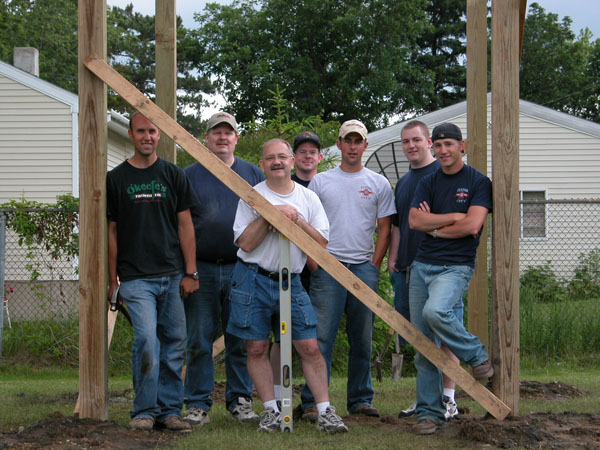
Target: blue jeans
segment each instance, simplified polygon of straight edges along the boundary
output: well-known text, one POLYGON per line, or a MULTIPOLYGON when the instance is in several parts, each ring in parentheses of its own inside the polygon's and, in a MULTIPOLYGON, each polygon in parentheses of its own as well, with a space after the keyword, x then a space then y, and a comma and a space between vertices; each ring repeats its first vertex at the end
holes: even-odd
MULTIPOLYGON (((220 321, 223 332, 225 331, 229 317, 230 305, 229 299, 231 278, 235 264, 220 264, 196 261, 199 277, 199 290, 191 294, 184 302, 188 336, 186 360, 187 365, 184 391, 186 408, 200 408, 208 412, 214 402, 211 396, 214 386, 215 379, 212 347, 217 335, 220 321)), ((238 397, 251 398, 253 387, 246 365, 247 353, 245 341, 225 332, 225 366, 227 382, 226 387, 226 406, 230 410, 236 406, 238 397)))
MULTIPOLYGON (((312 273, 310 297, 317 316, 317 336, 319 347, 327 364, 328 380, 331 374, 332 357, 336 338, 343 314, 346 313, 346 329, 349 345, 347 392, 347 408, 350 413, 354 412, 360 405, 372 405, 374 394, 371 377, 372 338, 374 319, 374 313, 351 294, 328 273, 319 267, 312 273)), ((379 270, 370 262, 358 264, 343 263, 350 271, 377 293, 379 270)), ((315 405, 314 397, 306 384, 302 393, 302 406, 304 410, 315 405)))
MULTIPOLYGON (((391 272, 391 276, 393 281, 395 294, 394 297, 394 306, 397 312, 401 314, 406 320, 410 321, 409 292, 409 284, 407 278, 407 273, 410 273, 410 269, 402 272, 391 272)), ((409 343, 399 335, 399 344, 402 346, 409 343)))
POLYGON ((120 286, 120 294, 128 307, 134 330, 134 341, 132 351, 132 369, 135 398, 133 404, 134 409, 130 414, 132 418, 151 418, 161 423, 170 416, 180 415, 183 404, 183 384, 181 378, 186 340, 185 316, 183 302, 180 296, 180 283, 183 275, 171 276, 134 280, 122 282, 120 286))
MULTIPOLYGON (((473 268, 466 266, 441 266, 420 263, 415 261, 411 266, 409 294, 411 322, 417 329, 423 333, 438 346, 443 343, 461 360, 472 366, 478 365, 490 358, 484 346, 477 337, 469 333, 464 327, 462 317, 458 317, 455 311, 457 304, 462 298, 467 289, 473 273, 473 268)), ((444 422, 445 408, 442 403, 443 384, 441 371, 418 351, 414 362, 417 369, 417 411, 419 419, 428 418, 439 424, 444 422)))

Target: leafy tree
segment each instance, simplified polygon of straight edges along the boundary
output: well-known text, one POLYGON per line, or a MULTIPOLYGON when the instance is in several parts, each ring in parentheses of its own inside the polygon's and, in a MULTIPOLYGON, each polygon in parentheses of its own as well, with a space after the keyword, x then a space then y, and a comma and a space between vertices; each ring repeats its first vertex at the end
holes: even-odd
POLYGON ((598 109, 598 100, 600 93, 600 84, 598 80, 600 61, 598 50, 600 45, 597 40, 593 45, 591 41, 592 35, 589 29, 583 29, 577 37, 571 29, 572 21, 568 16, 559 21, 557 14, 548 13, 537 3, 532 3, 529 8, 524 32, 523 47, 520 72, 520 86, 521 98, 564 112, 599 121, 598 109))
POLYGON ((200 28, 196 32, 199 48, 205 53, 201 69, 218 77, 217 83, 229 105, 242 122, 269 116, 269 90, 278 85, 285 89, 289 102, 287 113, 293 119, 322 114, 323 120, 342 120, 360 117, 369 127, 386 124, 391 116, 422 109, 432 89, 421 68, 411 64, 411 57, 416 50, 417 38, 426 26, 425 0, 406 1, 388 0, 236 0, 230 5, 208 4, 203 13, 195 16, 200 28))

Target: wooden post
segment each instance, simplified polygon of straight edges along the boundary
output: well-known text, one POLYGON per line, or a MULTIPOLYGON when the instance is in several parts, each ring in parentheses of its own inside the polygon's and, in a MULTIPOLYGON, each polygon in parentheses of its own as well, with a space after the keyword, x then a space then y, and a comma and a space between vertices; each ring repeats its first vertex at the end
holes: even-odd
POLYGON ((493 216, 493 259, 492 282, 493 303, 492 338, 493 357, 496 374, 493 380, 493 391, 510 406, 513 415, 519 415, 519 372, 520 368, 519 313, 519 96, 519 19, 520 3, 526 0, 494 0, 492 4, 492 62, 491 71, 492 93, 492 170, 494 211, 493 216))
MULTIPOLYGON (((176 119, 177 115, 176 104, 177 75, 176 38, 176 12, 175 0, 155 0, 155 36, 156 46, 155 50, 156 64, 156 104, 171 117, 176 119)), ((157 155, 176 164, 176 144, 165 134, 160 140, 157 149, 157 155)))
MULTIPOLYGON (((467 0, 467 151, 467 155, 469 164, 487 176, 487 0, 467 0)), ((473 279, 469 287, 468 304, 468 325, 469 331, 479 337, 482 343, 489 349, 489 340, 488 275, 488 236, 486 223, 481 234, 473 279)))
POLYGON ((140 112, 147 117, 206 168, 285 236, 319 264, 325 270, 369 308, 450 377, 497 419, 501 420, 509 414, 509 409, 496 397, 450 358, 398 313, 386 302, 281 212, 257 192, 245 181, 164 112, 154 104, 125 79, 116 72, 102 58, 90 56, 85 65, 140 112))
POLYGON ((79 361, 80 417, 104 420, 108 419, 108 406, 106 290, 106 193, 105 184, 107 161, 107 94, 105 84, 91 73, 83 64, 92 52, 106 60, 106 0, 78 0, 79 114, 79 163, 80 197, 79 304, 80 316, 79 361))

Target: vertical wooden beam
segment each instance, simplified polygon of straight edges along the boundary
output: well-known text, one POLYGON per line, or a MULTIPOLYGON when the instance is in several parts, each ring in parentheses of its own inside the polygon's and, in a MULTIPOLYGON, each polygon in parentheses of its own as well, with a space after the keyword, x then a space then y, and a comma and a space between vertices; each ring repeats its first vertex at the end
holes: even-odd
MULTIPOLYGON (((487 174, 487 0, 467 0, 467 155, 469 164, 484 174, 487 174)), ((478 249, 474 275, 469 288, 468 303, 468 323, 469 331, 479 337, 482 343, 489 349, 488 269, 488 235, 487 223, 482 231, 480 245, 478 249)))
POLYGON ((492 64, 491 71, 492 93, 492 171, 494 208, 493 219, 493 259, 492 282, 493 304, 492 339, 493 356, 496 375, 493 380, 493 390, 511 409, 511 415, 519 415, 519 372, 520 368, 519 315, 519 130, 519 11, 521 0, 492 0, 492 64))
MULTIPOLYGON (((176 119, 176 100, 177 78, 176 51, 176 0, 155 0, 155 34, 156 46, 155 50, 156 64, 156 104, 171 117, 176 119)), ((176 162, 176 145, 167 135, 162 135, 157 148, 157 154, 161 157, 174 163, 176 162)))
POLYGON ((78 0, 79 115, 79 168, 80 190, 80 243, 79 260, 80 264, 79 281, 80 333, 79 343, 80 417, 104 420, 108 419, 108 404, 106 294, 106 197, 105 182, 107 163, 107 94, 105 84, 91 73, 83 64, 90 54, 94 53, 106 60, 106 0, 78 0))

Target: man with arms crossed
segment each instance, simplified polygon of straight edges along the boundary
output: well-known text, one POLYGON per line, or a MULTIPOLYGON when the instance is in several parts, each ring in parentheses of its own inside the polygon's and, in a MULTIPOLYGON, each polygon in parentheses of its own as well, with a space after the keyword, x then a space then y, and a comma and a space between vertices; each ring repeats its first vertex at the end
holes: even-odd
MULTIPOLYGON (((233 224, 239 197, 198 162, 184 169, 201 202, 192 209, 196 240, 196 263, 199 275, 199 289, 185 300, 185 309, 187 325, 187 366, 184 392, 187 409, 185 420, 193 425, 203 425, 210 422, 208 414, 213 402, 211 395, 215 382, 212 346, 217 336, 219 321, 225 331, 229 315, 229 293, 231 278, 237 257, 237 248, 233 243, 233 224)), ((252 409, 252 395, 253 387, 246 366, 246 348, 244 340, 225 332, 226 406, 234 419, 244 422, 258 420, 258 416, 252 409)), ((214 114, 208 121, 205 141, 208 149, 252 186, 265 179, 258 167, 233 156, 238 139, 237 122, 231 114, 222 111, 214 114)))
MULTIPOLYGON (((340 129, 337 145, 343 155, 340 167, 315 175, 309 186, 320 198, 330 223, 330 237, 327 250, 373 290, 377 292, 379 269, 389 245, 391 217, 396 211, 391 187, 386 178, 364 167, 361 158, 368 145, 366 127, 359 120, 351 120, 343 123, 340 129), (378 231, 377 243, 374 248, 373 241, 376 224, 378 231)), ((330 376, 334 345, 343 314, 346 313, 346 328, 349 345, 347 393, 347 408, 350 413, 378 417, 379 413, 372 403, 374 395, 371 378, 372 333, 375 315, 322 268, 317 268, 312 272, 310 295, 318 320, 317 330, 319 346, 327 363, 328 377, 330 376)), ((314 400, 309 389, 305 387, 302 396, 303 419, 314 420, 314 400)))
MULTIPOLYGON (((231 282, 231 310, 227 331, 247 341, 248 351, 248 371, 265 408, 258 427, 259 431, 273 432, 280 426, 281 416, 274 396, 272 371, 268 356, 269 336, 274 321, 279 322, 279 233, 261 216, 247 204, 240 200, 234 223, 234 238, 240 249, 231 282)), ((261 164, 267 181, 257 184, 254 188, 322 246, 326 247, 329 225, 324 210, 315 194, 291 180, 291 170, 295 162, 289 143, 280 139, 273 139, 263 144, 261 164)), ((348 430, 329 402, 326 365, 320 352, 316 338, 316 318, 309 299, 300 282, 299 275, 306 261, 306 255, 291 243, 290 256, 292 311, 292 331, 293 343, 301 358, 306 381, 315 393, 319 414, 317 427, 330 433, 343 432, 348 430)))
POLYGON ((134 155, 107 174, 108 257, 109 261, 109 299, 120 282, 120 295, 128 306, 134 329, 134 341, 132 351, 132 372, 135 395, 130 425, 133 429, 151 430, 155 425, 176 431, 191 431, 191 426, 180 418, 183 401, 183 384, 181 378, 186 340, 185 317, 183 299, 198 289, 194 232, 190 209, 198 200, 182 169, 156 156, 156 149, 160 136, 160 130, 140 113, 134 113, 130 118, 129 135, 135 147, 134 155))
MULTIPOLYGON (((408 222, 410 207, 418 182, 424 177, 440 169, 440 163, 436 161, 431 152, 432 143, 427 125, 421 121, 414 120, 406 124, 401 131, 401 140, 403 151, 410 164, 409 172, 399 179, 395 187, 395 197, 397 213, 392 220, 393 225, 388 264, 388 269, 393 279, 395 290, 394 304, 397 311, 410 321, 409 298, 409 289, 410 265, 413 261, 420 243, 425 236, 425 233, 410 229, 408 222)), ((446 419, 450 419, 458 414, 457 406, 454 398, 455 388, 455 383, 444 374, 444 391, 443 402, 446 407, 446 419)), ((407 417, 416 413, 416 401, 407 409, 400 412, 399 417, 407 417)), ((460 298, 454 309, 456 316, 462 320, 463 314, 463 304, 460 298)), ((442 343, 442 349, 458 363, 458 359, 442 343)), ((406 341, 400 337, 400 345, 407 345, 406 341)))
MULTIPOLYGON (((418 184, 409 214, 409 226, 413 229, 427 233, 420 245, 415 259, 410 268, 409 298, 411 323, 436 344, 444 344, 463 361, 472 366, 475 378, 484 379, 491 377, 494 371, 485 347, 477 337, 468 332, 454 310, 455 306, 467 290, 472 276, 480 234, 488 213, 492 210, 492 188, 490 179, 463 162, 465 143, 460 129, 455 124, 445 123, 434 128, 432 135, 434 152, 442 168, 421 180, 418 184)), ((442 403, 443 387, 441 371, 417 351, 415 362, 417 370, 417 406, 418 422, 413 428, 416 434, 431 434, 437 430, 437 426, 445 421, 446 409, 442 403)))

